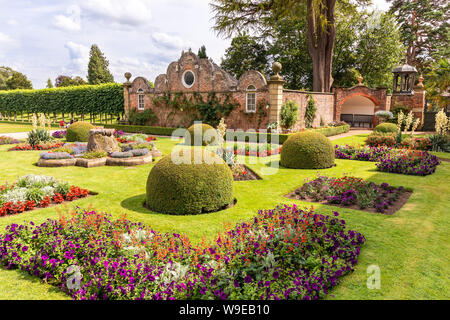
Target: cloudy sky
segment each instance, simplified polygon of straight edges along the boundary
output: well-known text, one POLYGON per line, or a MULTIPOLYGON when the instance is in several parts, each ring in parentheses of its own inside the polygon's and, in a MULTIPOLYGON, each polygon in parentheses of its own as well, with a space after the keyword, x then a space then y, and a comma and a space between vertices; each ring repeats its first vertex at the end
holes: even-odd
MULTIPOLYGON (((207 54, 219 63, 231 40, 218 38, 211 29, 213 22, 207 0, 40 0, 0 0, 0 65, 9 66, 27 75, 35 88, 44 88, 49 77, 53 80, 59 75, 81 76, 86 79, 90 45, 96 43, 110 61, 110 68, 117 82, 124 82, 123 72, 130 71, 134 76, 141 75, 153 81, 158 74, 165 73, 168 63, 177 59, 183 50, 191 48, 195 53, 203 43, 207 49, 207 54)), ((374 0, 375 6, 381 9, 388 8, 384 0, 374 0)))

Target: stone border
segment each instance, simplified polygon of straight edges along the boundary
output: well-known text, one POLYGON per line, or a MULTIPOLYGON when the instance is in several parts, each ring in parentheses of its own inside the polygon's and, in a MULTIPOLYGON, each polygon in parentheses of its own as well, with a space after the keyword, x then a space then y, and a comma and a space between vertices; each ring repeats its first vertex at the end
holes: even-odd
POLYGON ((162 152, 160 150, 156 149, 149 152, 149 154, 150 152, 153 158, 154 158, 162 156, 162 152))
POLYGON ((106 161, 106 165, 111 166, 133 166, 147 164, 152 162, 153 160, 152 154, 149 152, 147 155, 143 156, 127 158, 114 158, 108 157, 106 161))
POLYGON ((37 166, 42 167, 60 167, 71 166, 75 166, 77 160, 76 158, 64 159, 42 159, 40 158, 37 163, 37 166))
POLYGON ((77 158, 76 165, 77 166, 88 168, 95 167, 104 166, 106 165, 107 157, 104 157, 102 158, 87 159, 81 158, 77 158))

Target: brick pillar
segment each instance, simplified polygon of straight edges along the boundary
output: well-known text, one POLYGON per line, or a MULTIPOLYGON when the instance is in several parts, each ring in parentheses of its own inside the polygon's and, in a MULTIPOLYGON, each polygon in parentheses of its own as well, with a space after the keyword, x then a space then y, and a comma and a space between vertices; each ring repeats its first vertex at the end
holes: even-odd
POLYGON ((281 112, 283 93, 283 86, 284 82, 283 77, 278 74, 282 67, 279 62, 275 62, 272 66, 272 70, 273 70, 275 74, 271 76, 268 82, 269 88, 269 107, 270 105, 269 114, 269 123, 277 122, 278 126, 277 129, 280 130, 281 128, 280 124, 281 120, 280 116, 281 112))
POLYGON ((422 127, 424 118, 425 98, 425 92, 423 82, 423 78, 421 75, 419 78, 419 82, 414 88, 414 92, 412 109, 411 109, 415 118, 419 118, 421 122, 419 127, 422 127))
POLYGON ((127 72, 125 73, 125 77, 127 80, 123 85, 124 103, 124 108, 125 118, 127 114, 130 107, 130 92, 129 92, 132 85, 130 81, 129 81, 131 77, 131 73, 127 72))

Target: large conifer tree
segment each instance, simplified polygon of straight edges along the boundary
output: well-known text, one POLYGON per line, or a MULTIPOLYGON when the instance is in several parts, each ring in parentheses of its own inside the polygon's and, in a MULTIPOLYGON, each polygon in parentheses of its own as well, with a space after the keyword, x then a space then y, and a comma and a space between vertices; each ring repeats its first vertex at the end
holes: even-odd
POLYGON ((88 80, 89 84, 94 84, 109 83, 114 82, 113 74, 108 70, 109 62, 96 44, 91 46, 89 63, 88 64, 88 80))

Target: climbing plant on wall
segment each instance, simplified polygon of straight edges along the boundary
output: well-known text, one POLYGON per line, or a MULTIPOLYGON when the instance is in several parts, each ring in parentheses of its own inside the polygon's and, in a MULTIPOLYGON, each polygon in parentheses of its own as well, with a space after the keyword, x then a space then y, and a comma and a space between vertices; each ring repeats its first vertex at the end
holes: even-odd
POLYGON ((315 114, 317 110, 317 109, 314 98, 313 97, 311 94, 308 94, 308 101, 305 112, 305 125, 307 128, 311 128, 314 120, 315 118, 315 114))
POLYGON ((228 116, 239 104, 233 99, 232 95, 228 93, 220 96, 213 92, 208 94, 206 100, 202 94, 195 92, 191 94, 179 93, 166 93, 153 98, 153 103, 157 106, 166 106, 178 111, 189 113, 194 113, 193 120, 198 120, 216 127, 222 118, 228 116))

